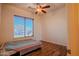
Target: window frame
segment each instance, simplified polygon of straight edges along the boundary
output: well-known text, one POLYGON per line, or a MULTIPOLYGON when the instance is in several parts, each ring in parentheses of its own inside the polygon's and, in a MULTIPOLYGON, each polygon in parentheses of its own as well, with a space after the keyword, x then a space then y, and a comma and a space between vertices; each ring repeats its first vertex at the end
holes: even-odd
MULTIPOLYGON (((24 37, 16 37, 17 38, 25 38, 30 37, 34 37, 34 22, 34 18, 27 17, 16 15, 12 16, 14 17, 15 16, 24 18, 24 37), (27 18, 32 20, 32 32, 33 34, 30 36, 25 36, 26 32, 25 34, 25 21, 27 18)), ((14 19, 13 18, 13 20, 14 20, 14 19)), ((14 32, 14 31, 13 30, 13 32, 14 32)), ((14 37, 14 38, 15 38, 15 37, 14 37)))

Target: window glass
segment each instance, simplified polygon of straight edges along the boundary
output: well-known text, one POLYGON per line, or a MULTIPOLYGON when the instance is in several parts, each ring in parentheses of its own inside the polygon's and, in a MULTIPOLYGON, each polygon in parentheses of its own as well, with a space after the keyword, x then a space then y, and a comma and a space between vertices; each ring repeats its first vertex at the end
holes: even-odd
POLYGON ((22 17, 14 16, 14 36, 15 38, 20 37, 24 37, 24 18, 22 17))
POLYGON ((24 37, 27 36, 25 37, 30 36, 34 35, 33 34, 33 20, 30 18, 21 17, 17 16, 14 16, 14 38, 24 37))
POLYGON ((33 20, 28 18, 26 18, 25 23, 25 36, 32 36, 33 34, 33 20))

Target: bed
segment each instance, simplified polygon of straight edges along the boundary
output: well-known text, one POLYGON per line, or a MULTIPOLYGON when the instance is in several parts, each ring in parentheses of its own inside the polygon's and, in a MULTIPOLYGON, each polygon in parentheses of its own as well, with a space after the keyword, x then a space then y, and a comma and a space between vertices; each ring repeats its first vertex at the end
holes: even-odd
POLYGON ((30 40, 23 40, 19 41, 9 42, 7 43, 5 49, 8 50, 16 50, 14 51, 19 52, 19 55, 23 55, 31 51, 35 50, 39 48, 41 48, 41 41, 29 39, 30 40))

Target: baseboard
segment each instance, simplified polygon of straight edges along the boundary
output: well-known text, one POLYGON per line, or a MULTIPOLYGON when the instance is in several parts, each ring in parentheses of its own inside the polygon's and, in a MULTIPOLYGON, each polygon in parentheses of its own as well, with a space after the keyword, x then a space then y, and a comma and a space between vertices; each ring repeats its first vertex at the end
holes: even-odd
POLYGON ((60 44, 55 43, 42 40, 42 42, 45 42, 57 45, 62 46, 67 48, 68 47, 60 44))

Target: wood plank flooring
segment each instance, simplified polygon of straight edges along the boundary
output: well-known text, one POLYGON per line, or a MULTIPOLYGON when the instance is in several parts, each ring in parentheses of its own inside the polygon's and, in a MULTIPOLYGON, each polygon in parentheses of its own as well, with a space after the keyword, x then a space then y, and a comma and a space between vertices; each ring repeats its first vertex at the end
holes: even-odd
POLYGON ((27 54, 25 55, 28 56, 66 56, 67 54, 67 48, 64 46, 59 45, 47 42, 44 42, 43 40, 41 47, 41 49, 38 49, 27 54))

